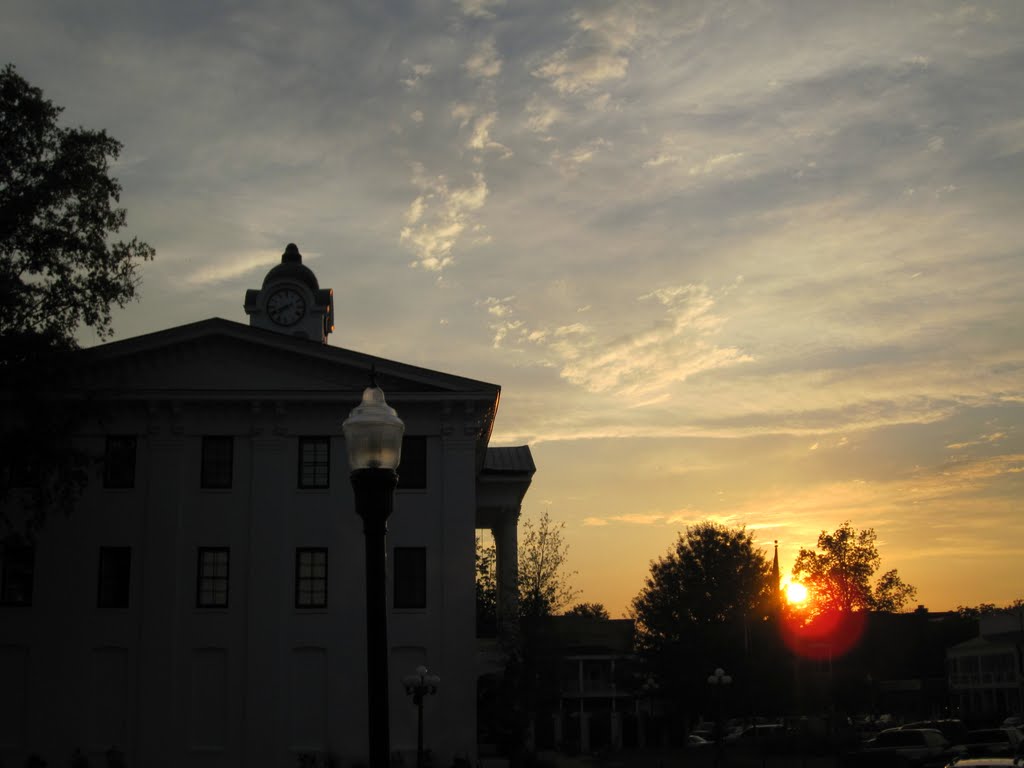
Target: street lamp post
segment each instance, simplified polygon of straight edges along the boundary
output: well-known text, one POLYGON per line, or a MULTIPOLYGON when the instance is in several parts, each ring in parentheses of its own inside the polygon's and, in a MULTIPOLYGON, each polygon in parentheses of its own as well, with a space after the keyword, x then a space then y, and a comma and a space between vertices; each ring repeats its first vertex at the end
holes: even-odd
POLYGON ((421 665, 417 667, 414 674, 403 677, 403 683, 407 693, 413 697, 413 702, 417 709, 417 768, 423 768, 424 749, 423 744, 423 718, 424 696, 436 693, 440 680, 439 676, 429 673, 427 667, 421 665))
POLYGON ((713 673, 707 677, 707 681, 717 701, 717 728, 715 748, 716 752, 716 764, 721 765, 724 750, 725 729, 724 724, 724 706, 723 701, 726 687, 732 683, 732 678, 720 667, 715 669, 713 673))
POLYGON ((368 718, 369 726, 369 768, 388 768, 390 760, 387 616, 386 589, 386 542, 387 520, 393 508, 393 495, 398 479, 396 469, 400 461, 404 424, 387 404, 382 390, 373 384, 364 391, 361 403, 353 409, 342 426, 348 454, 356 512, 364 522, 366 591, 368 718))
POLYGON ((654 698, 659 688, 658 682, 652 677, 648 677, 642 685, 641 690, 643 696, 646 701, 646 711, 642 722, 643 726, 643 746, 651 746, 650 742, 657 740, 654 725, 655 720, 654 715, 654 698))

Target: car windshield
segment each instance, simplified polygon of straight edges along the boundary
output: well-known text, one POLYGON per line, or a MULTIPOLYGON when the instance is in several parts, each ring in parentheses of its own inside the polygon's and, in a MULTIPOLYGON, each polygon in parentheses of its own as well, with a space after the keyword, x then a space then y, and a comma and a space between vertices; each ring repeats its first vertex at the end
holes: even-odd
POLYGON ((875 741, 875 745, 881 747, 893 747, 918 746, 922 744, 923 740, 920 731, 902 730, 896 731, 887 731, 879 734, 875 741))
POLYGON ((1005 731, 997 729, 970 731, 967 737, 967 742, 973 744, 995 742, 1006 742, 1010 740, 1009 734, 1005 731))

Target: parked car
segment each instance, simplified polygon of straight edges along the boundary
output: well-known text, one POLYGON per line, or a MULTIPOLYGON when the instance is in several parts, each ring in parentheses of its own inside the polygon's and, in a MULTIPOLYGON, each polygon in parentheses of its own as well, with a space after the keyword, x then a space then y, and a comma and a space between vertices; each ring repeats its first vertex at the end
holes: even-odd
POLYGON ((1000 757, 988 757, 986 758, 973 758, 957 759, 947 764, 946 768, 1020 768, 1020 763, 1012 758, 1000 757))
POLYGON ((691 735, 697 736, 708 742, 714 742, 716 737, 715 728, 713 725, 702 724, 691 731, 691 735))
POLYGON ((885 730, 872 740, 865 744, 858 755, 857 764, 864 766, 909 766, 928 768, 942 766, 963 755, 952 746, 939 730, 931 729, 915 729, 900 728, 885 730))
POLYGON ((777 754, 786 750, 790 746, 791 735, 783 724, 759 724, 746 727, 741 731, 726 738, 726 744, 732 749, 759 754, 777 754))
POLYGON ((1020 733, 1014 728, 993 728, 968 731, 965 745, 968 755, 972 757, 995 756, 1016 756, 1020 754, 1022 739, 1020 733))
POLYGON ((958 719, 938 719, 932 720, 911 722, 901 726, 901 729, 932 729, 940 731, 952 745, 957 745, 964 744, 966 741, 968 730, 962 721, 958 719))

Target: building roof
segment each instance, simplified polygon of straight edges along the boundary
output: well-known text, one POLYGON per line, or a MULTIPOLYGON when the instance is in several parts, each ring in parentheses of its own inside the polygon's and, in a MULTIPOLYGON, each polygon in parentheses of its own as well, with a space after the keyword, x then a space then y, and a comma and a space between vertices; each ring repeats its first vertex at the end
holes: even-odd
POLYGON ((262 286, 266 288, 273 283, 288 279, 306 284, 314 293, 319 292, 319 285, 317 279, 311 269, 302 263, 301 256, 296 245, 290 242, 282 256, 281 263, 269 270, 264 279, 262 286))
POLYGON ((508 447, 492 447, 488 449, 484 464, 484 472, 521 473, 534 474, 536 468, 528 445, 508 447))
POLYGON ((970 655, 980 653, 991 653, 1024 646, 1024 633, 1018 632, 1007 632, 990 635, 979 636, 952 646, 947 650, 947 655, 970 655))
POLYGON ((478 468, 482 468, 500 397, 498 385, 399 362, 219 318, 213 318, 75 351, 68 356, 66 366, 55 380, 54 397, 87 397, 102 400, 156 402, 241 401, 307 404, 357 403, 372 374, 392 406, 401 413, 403 404, 436 403, 438 408, 473 423, 472 432, 477 442, 478 468))
POLYGON ((486 393, 497 398, 500 389, 498 385, 394 361, 360 352, 287 335, 220 318, 211 318, 160 331, 90 347, 73 353, 71 374, 83 373, 87 370, 120 360, 163 351, 185 352, 204 342, 218 341, 236 348, 246 347, 251 350, 301 357, 309 361, 325 363, 340 373, 347 371, 358 376, 358 388, 368 384, 370 371, 375 371, 378 384, 390 395, 392 391, 434 392, 452 394, 486 393))
POLYGON ((630 619, 599 619, 577 616, 551 616, 523 619, 521 623, 528 642, 543 653, 566 655, 628 655, 634 652, 634 621, 630 619))

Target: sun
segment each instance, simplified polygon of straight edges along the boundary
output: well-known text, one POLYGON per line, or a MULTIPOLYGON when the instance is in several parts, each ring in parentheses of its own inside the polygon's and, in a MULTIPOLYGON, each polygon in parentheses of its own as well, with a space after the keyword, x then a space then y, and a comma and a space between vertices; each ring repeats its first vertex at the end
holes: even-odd
POLYGON ((808 590, 804 585, 797 582, 790 582, 785 585, 785 594, 787 602, 792 605, 800 604, 806 601, 808 594, 808 590))

